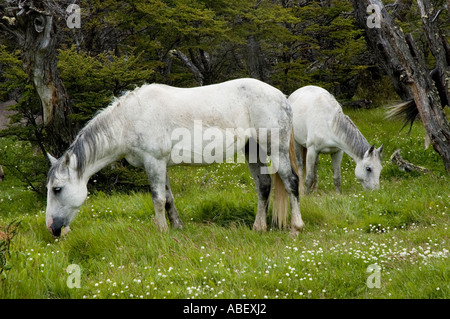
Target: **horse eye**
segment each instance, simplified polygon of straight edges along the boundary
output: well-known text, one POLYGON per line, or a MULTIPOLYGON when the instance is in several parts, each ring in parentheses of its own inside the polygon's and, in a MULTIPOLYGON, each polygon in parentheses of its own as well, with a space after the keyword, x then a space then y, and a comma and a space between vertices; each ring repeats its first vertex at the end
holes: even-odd
POLYGON ((369 172, 373 171, 372 170, 371 167, 366 167, 366 171, 369 172))
POLYGON ((54 187, 53 190, 54 194, 57 194, 61 192, 62 188, 60 187, 54 187))

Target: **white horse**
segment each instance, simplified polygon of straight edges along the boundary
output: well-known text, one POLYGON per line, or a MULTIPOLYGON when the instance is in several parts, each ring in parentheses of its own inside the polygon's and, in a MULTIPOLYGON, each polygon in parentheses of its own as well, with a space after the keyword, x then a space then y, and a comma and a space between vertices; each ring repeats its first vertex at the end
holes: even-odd
POLYGON ((377 149, 370 145, 349 117, 344 114, 340 105, 334 97, 325 89, 315 86, 305 86, 291 94, 288 99, 293 110, 293 118, 296 149, 299 169, 302 181, 305 175, 306 193, 310 193, 312 189, 317 188, 318 153, 327 153, 331 155, 334 174, 333 179, 337 191, 341 192, 341 175, 340 168, 343 152, 347 153, 356 163, 355 176, 366 190, 378 189, 380 173, 382 169, 382 162, 381 157, 383 146, 377 149))
POLYGON ((284 94, 272 86, 253 79, 239 79, 218 84, 194 88, 178 88, 157 84, 145 85, 130 92, 115 101, 91 120, 79 133, 75 140, 62 157, 58 160, 49 155, 52 165, 48 173, 46 221, 47 228, 56 237, 69 231, 69 225, 76 215, 87 196, 87 182, 92 175, 107 165, 123 157, 132 165, 145 168, 148 175, 157 224, 161 231, 167 230, 165 209, 173 228, 182 228, 183 224, 175 207, 167 172, 167 165, 204 165, 216 161, 218 156, 224 159, 243 149, 257 189, 258 197, 257 213, 253 229, 266 230, 266 216, 271 185, 271 178, 266 172, 266 161, 252 155, 252 141, 256 141, 263 156, 270 155, 285 194, 289 196, 291 207, 291 231, 295 236, 303 227, 298 198, 298 177, 292 168, 296 164, 290 153, 295 155, 293 142, 292 110, 284 94), (210 129, 207 141, 202 140, 201 128, 210 129), (265 135, 257 133, 264 130, 270 133, 265 135), (279 138, 269 138, 271 132, 279 138), (227 137, 225 141, 219 138, 221 134, 227 137), (185 136, 194 137, 193 141, 189 139, 185 136), (241 131, 249 132, 242 136, 241 131), (181 134, 185 139, 179 140, 181 134))

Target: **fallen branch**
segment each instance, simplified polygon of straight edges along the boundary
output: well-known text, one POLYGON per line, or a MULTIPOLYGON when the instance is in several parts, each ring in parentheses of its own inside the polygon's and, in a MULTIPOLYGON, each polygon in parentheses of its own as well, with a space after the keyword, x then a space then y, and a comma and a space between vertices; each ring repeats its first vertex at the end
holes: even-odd
POLYGON ((398 166, 401 171, 409 172, 414 171, 423 172, 427 173, 432 172, 428 169, 417 165, 415 165, 403 159, 401 155, 400 154, 400 149, 397 149, 391 156, 390 158, 391 162, 392 162, 398 166))

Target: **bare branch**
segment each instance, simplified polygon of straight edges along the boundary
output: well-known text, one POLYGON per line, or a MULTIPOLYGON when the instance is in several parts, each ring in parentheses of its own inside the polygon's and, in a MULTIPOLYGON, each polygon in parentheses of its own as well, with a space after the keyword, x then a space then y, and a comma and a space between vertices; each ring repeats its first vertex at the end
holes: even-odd
POLYGON ((193 74, 197 82, 201 85, 203 85, 204 77, 202 73, 200 71, 195 65, 185 54, 178 50, 171 50, 169 54, 179 59, 193 74))
POLYGON ((431 22, 434 23, 439 16, 443 9, 439 9, 435 16, 434 17, 431 22))

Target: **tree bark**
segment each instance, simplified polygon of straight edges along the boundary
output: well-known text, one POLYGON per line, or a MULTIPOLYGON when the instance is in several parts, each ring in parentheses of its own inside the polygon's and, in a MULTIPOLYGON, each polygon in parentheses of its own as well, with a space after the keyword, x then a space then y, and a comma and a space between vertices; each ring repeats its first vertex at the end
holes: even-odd
POLYGON ((57 50, 58 40, 55 19, 44 1, 20 1, 17 8, 8 8, 2 15, 0 26, 15 38, 21 50, 21 57, 24 69, 29 79, 33 84, 38 94, 42 104, 42 113, 49 150, 56 156, 62 155, 72 141, 78 130, 77 125, 69 118, 73 111, 67 92, 57 70, 57 50))
POLYGON ((432 76, 438 90, 442 106, 449 105, 450 97, 450 70, 449 65, 450 63, 448 55, 448 44, 445 38, 438 29, 435 20, 440 13, 430 4, 429 0, 417 0, 424 32, 426 36, 430 49, 436 61, 436 66, 433 71, 432 76))
POLYGON ((421 53, 416 48, 414 41, 411 36, 407 40, 402 30, 389 15, 381 1, 377 0, 352 0, 355 11, 356 21, 366 30, 366 40, 370 48, 376 52, 380 61, 393 82, 396 92, 405 100, 414 99, 416 105, 423 124, 434 148, 443 159, 446 171, 450 173, 450 125, 444 114, 438 91, 427 68, 421 53), (367 21, 372 12, 366 12, 370 4, 380 9, 380 15, 375 16, 379 23, 379 28, 367 21))

